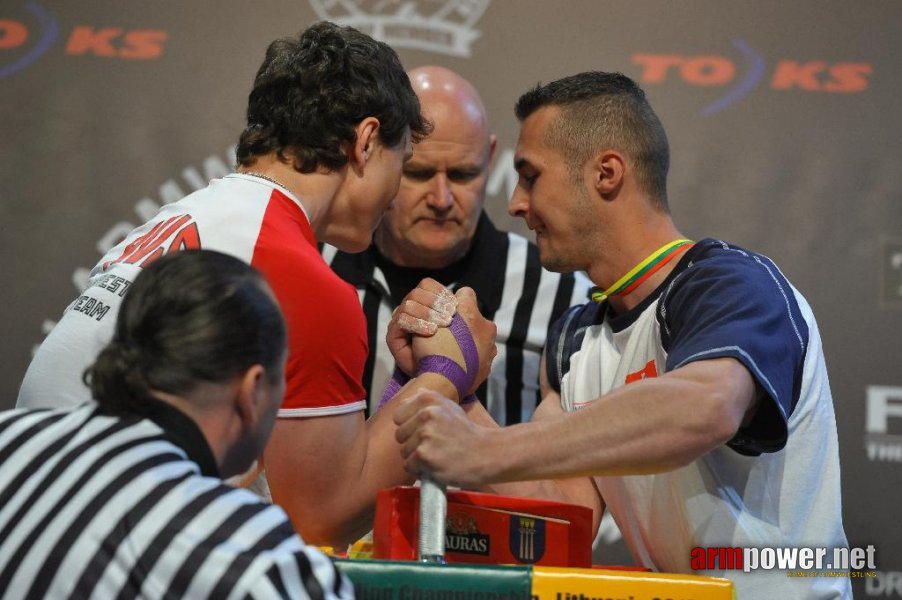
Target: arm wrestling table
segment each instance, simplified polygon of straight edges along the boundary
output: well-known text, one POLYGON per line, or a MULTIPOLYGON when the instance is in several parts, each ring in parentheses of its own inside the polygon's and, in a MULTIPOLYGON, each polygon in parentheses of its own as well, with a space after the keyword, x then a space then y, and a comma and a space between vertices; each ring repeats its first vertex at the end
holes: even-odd
POLYGON ((447 491, 445 520, 443 564, 434 561, 435 546, 430 547, 422 561, 418 546, 421 520, 428 520, 434 528, 435 515, 420 516, 420 489, 416 487, 400 487, 381 491, 378 498, 371 559, 336 559, 337 567, 353 581, 358 600, 728 600, 734 599, 733 586, 729 580, 701 576, 654 573, 628 568, 591 566, 591 511, 584 507, 554 502, 461 491, 447 491))

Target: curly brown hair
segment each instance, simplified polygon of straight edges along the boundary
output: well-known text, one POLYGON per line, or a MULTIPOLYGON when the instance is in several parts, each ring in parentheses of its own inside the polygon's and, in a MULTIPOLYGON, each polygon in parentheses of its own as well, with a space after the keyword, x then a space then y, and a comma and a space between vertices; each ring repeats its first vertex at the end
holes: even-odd
POLYGON ((429 133, 430 126, 421 113, 418 99, 395 51, 390 47, 350 27, 341 27, 329 22, 317 22, 295 38, 278 39, 270 44, 249 96, 246 128, 240 137, 236 155, 239 165, 250 166, 257 157, 276 151, 283 160, 289 152, 297 170, 308 174, 322 167, 332 171, 342 167, 348 160, 344 146, 356 140, 355 126, 369 116, 379 119, 379 139, 388 147, 396 147, 409 127, 413 141, 417 141, 429 133))

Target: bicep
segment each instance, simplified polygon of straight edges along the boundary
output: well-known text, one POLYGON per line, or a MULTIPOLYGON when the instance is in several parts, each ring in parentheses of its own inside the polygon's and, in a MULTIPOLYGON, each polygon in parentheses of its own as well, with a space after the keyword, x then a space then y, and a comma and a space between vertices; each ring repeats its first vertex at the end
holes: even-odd
POLYGON ((327 524, 344 521, 344 512, 341 508, 344 494, 343 489, 349 482, 357 481, 366 457, 366 440, 363 410, 350 413, 318 417, 278 418, 264 453, 265 470, 274 502, 285 508, 295 527, 305 539, 316 541, 331 537, 327 524))
POLYGON ((721 410, 713 414, 720 419, 727 419, 734 430, 751 420, 760 404, 760 398, 764 395, 755 379, 742 362, 730 357, 694 361, 663 375, 662 380, 670 380, 679 385, 689 384, 691 389, 696 390, 699 398, 715 398, 721 410))

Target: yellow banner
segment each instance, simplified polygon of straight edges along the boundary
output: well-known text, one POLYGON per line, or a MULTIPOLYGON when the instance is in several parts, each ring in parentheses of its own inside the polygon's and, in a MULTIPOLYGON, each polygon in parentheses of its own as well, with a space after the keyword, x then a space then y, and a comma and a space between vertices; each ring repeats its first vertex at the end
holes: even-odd
POLYGON ((729 580, 699 576, 667 574, 617 570, 544 567, 533 567, 532 600, 539 600, 734 600, 733 584, 729 580))

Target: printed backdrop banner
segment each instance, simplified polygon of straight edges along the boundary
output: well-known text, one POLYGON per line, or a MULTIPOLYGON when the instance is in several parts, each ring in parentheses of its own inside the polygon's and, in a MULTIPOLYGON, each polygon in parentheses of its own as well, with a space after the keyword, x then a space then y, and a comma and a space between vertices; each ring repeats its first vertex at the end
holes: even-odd
MULTIPOLYGON (((506 202, 515 181, 511 158, 518 128, 511 109, 518 95, 535 84, 584 70, 618 70, 641 82, 667 128, 673 149, 669 200, 681 230, 692 237, 717 236, 771 255, 813 305, 824 338, 840 434, 846 528, 851 546, 875 546, 878 571, 854 582, 859 596, 902 597, 902 224, 902 120, 897 104, 902 94, 902 6, 896 0, 839 3, 822 1, 604 0, 270 0, 252 3, 236 0, 149 3, 124 0, 4 0, 0 6, 0 214, 2 359, 0 363, 0 408, 12 407, 30 355, 80 289, 98 256, 158 209, 231 170, 248 91, 267 44, 322 18, 350 24, 392 43, 407 67, 440 63, 469 77, 483 95, 500 142, 486 209, 501 226, 528 234, 521 222, 506 215, 506 202)), ((596 559, 607 563, 628 561, 615 529, 606 526, 596 559)))

